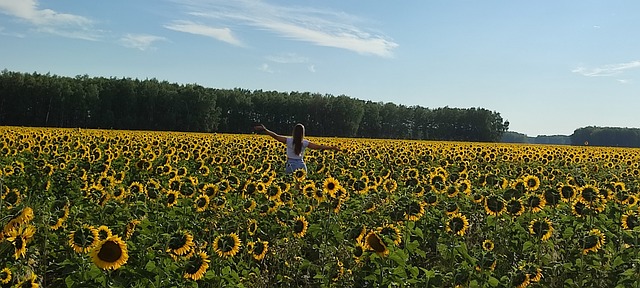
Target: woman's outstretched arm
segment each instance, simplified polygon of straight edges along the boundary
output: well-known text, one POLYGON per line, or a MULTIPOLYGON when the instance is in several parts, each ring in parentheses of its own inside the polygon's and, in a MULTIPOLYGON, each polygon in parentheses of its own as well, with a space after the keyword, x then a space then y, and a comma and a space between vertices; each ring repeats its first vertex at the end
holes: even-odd
POLYGON ((312 149, 321 150, 329 150, 340 151, 340 149, 338 147, 334 146, 329 146, 318 144, 314 144, 316 143, 309 142, 308 147, 312 149))
POLYGON ((264 125, 261 124, 253 127, 257 131, 263 131, 268 135, 280 142, 286 144, 286 137, 279 135, 278 134, 267 129, 264 125))

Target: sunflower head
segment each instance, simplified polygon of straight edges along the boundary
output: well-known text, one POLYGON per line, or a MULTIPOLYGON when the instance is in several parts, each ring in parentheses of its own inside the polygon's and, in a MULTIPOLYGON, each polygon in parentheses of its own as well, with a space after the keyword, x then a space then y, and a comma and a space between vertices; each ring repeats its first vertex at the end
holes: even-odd
POLYGON ((216 253, 219 257, 225 258, 230 258, 234 256, 239 252, 241 245, 241 241, 236 233, 231 233, 227 234, 223 234, 216 237, 213 242, 213 248, 216 253))
POLYGON ((93 246, 97 244, 99 240, 98 233, 97 229, 90 225, 84 224, 81 228, 77 230, 72 232, 69 236, 69 244, 75 252, 80 253, 86 253, 90 251, 93 247, 93 246))
POLYGON ((535 219, 530 222, 529 228, 530 234, 544 241, 548 240, 551 236, 554 230, 551 222, 549 219, 545 218, 546 219, 535 219))
POLYGON ((95 265, 104 270, 115 270, 119 268, 127 262, 129 255, 128 257, 127 245, 119 236, 114 235, 96 244, 91 253, 91 258, 95 265))
POLYGON ((455 213, 450 216, 450 217, 447 222, 445 227, 446 231, 454 234, 455 235, 464 236, 465 233, 469 226, 469 222, 465 216, 459 213, 455 213))
POLYGON ((195 253, 190 257, 188 259, 184 267, 185 272, 184 274, 184 278, 189 279, 196 281, 202 279, 204 275, 209 267, 209 263, 210 261, 206 252, 202 251, 201 252, 195 253))
POLYGON ((372 231, 370 232, 369 232, 365 238, 365 243, 364 243, 367 250, 371 250, 381 256, 385 256, 389 254, 389 251, 384 243, 380 237, 376 232, 372 231))
POLYGON ((293 233, 294 237, 299 238, 300 238, 304 237, 308 228, 308 223, 305 217, 306 216, 300 215, 295 218, 294 221, 292 229, 293 229, 293 233))

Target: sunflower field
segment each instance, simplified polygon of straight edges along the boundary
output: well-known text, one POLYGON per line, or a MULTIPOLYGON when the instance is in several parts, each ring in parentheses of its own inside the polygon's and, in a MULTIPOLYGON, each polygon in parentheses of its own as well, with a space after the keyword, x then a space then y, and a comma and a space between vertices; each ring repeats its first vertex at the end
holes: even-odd
POLYGON ((341 147, 341 152, 306 150, 307 173, 300 170, 291 175, 284 175, 285 147, 267 136, 165 132, 0 127, 0 287, 443 287, 640 287, 640 229, 638 201, 640 186, 640 150, 618 148, 332 138, 310 138, 313 142, 341 147))

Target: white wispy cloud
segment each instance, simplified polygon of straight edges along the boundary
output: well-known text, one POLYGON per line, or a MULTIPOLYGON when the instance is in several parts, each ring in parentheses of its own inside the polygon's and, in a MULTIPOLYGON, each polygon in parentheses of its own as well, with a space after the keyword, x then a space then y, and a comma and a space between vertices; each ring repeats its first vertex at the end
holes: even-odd
POLYGON ((166 41, 167 39, 163 37, 153 35, 143 34, 127 34, 120 38, 119 42, 126 47, 138 49, 142 51, 146 50, 151 49, 154 42, 162 41, 166 41))
POLYGON ((274 73, 274 72, 267 63, 263 63, 258 69, 261 71, 269 73, 274 73))
POLYGON ((238 46, 243 46, 242 42, 235 37, 230 29, 226 27, 224 28, 218 28, 185 20, 176 20, 171 23, 164 26, 166 28, 172 30, 199 35, 210 37, 224 42, 238 46))
POLYGON ((393 51, 398 44, 363 24, 364 20, 359 17, 342 12, 295 6, 280 6, 257 0, 238 0, 234 1, 220 0, 175 0, 175 2, 182 4, 191 11, 189 15, 202 19, 206 19, 215 23, 228 23, 228 25, 242 25, 254 27, 258 30, 269 31, 285 38, 311 43, 315 45, 344 49, 362 54, 374 55, 384 57, 393 57, 393 51))
POLYGON ((33 31, 49 33, 65 37, 89 40, 95 40, 99 38, 98 31, 92 29, 93 21, 88 18, 83 16, 59 12, 49 9, 44 9, 40 8, 39 2, 35 0, 0 0, 0 13, 6 14, 18 18, 36 27, 33 31))
POLYGON ((308 68, 309 71, 314 73, 316 72, 315 65, 309 65, 308 68))
POLYGON ((266 59, 272 62, 287 64, 292 64, 305 63, 309 61, 310 60, 306 57, 301 56, 294 53, 281 53, 283 54, 273 55, 267 56, 266 59))
POLYGON ((590 77, 607 76, 617 75, 622 73, 627 70, 638 68, 640 68, 640 61, 631 61, 631 62, 615 64, 605 65, 600 67, 592 68, 581 67, 575 68, 572 72, 580 74, 586 76, 590 77))

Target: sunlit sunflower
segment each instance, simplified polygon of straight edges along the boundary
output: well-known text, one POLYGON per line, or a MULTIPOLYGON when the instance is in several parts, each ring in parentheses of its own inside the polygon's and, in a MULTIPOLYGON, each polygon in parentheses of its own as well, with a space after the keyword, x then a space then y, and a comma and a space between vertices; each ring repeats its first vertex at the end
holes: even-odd
POLYGON ((111 229, 104 225, 101 225, 96 229, 98 233, 98 240, 101 241, 105 240, 113 235, 111 229))
POLYGON ((395 192, 398 187, 397 181, 392 178, 388 178, 384 180, 382 184, 384 191, 388 192, 386 193, 391 193, 395 192))
POLYGON ((300 183, 304 181, 306 177, 307 173, 306 170, 302 169, 297 169, 297 170, 293 172, 293 176, 295 181, 300 183))
POLYGON ((146 193, 145 189, 146 190, 145 186, 139 182, 135 181, 129 185, 129 194, 136 196, 139 194, 144 194, 146 193))
POLYGON ((194 205, 196 209, 196 212, 202 212, 206 210, 209 205, 209 197, 205 194, 203 194, 196 198, 195 202, 194 200, 194 205))
POLYGON ((500 197, 495 195, 491 195, 491 196, 486 197, 484 203, 484 207, 487 214, 494 216, 498 216, 502 214, 506 209, 506 206, 504 202, 500 197))
POLYGON ((573 201, 571 206, 572 210, 572 214, 577 217, 582 217, 588 214, 593 211, 582 201, 585 201, 580 198, 578 198, 573 201))
MULTIPOLYGON (((211 183, 207 183, 209 184, 206 184, 200 189, 202 193, 208 196, 209 197, 213 197, 217 195, 218 193, 218 189, 219 189, 217 185, 211 183)), ((252 187, 255 188, 255 187, 256 186, 252 187)))
POLYGON ((7 267, 6 267, 1 270, 0 271, 0 284, 3 285, 10 283, 12 279, 12 274, 11 270, 7 267))
POLYGON ((540 186, 540 181, 538 177, 534 175, 528 175, 523 178, 523 181, 525 185, 525 189, 528 191, 536 191, 540 186))
POLYGON ((621 220, 621 224, 623 229, 628 230, 632 230, 636 227, 640 225, 637 212, 630 210, 623 214, 621 220))
POLYGON ((322 188, 323 195, 328 195, 333 198, 336 198, 335 194, 339 189, 341 187, 339 181, 336 179, 332 177, 327 177, 323 182, 322 188))
POLYGON ((250 212, 254 210, 256 208, 257 204, 255 200, 251 198, 246 198, 243 204, 243 210, 246 212, 250 212))
POLYGON ((234 256, 239 252, 241 245, 241 241, 236 233, 231 233, 227 234, 223 234, 216 237, 213 242, 213 248, 216 253, 219 257, 225 258, 230 258, 234 256))
POLYGON ((445 226, 446 231, 454 234, 455 235, 464 236, 465 232, 466 232, 469 226, 469 222, 465 216, 459 213, 455 213, 450 216, 446 223, 446 228, 445 226))
POLYGON ((196 281, 202 279, 206 272, 209 267, 209 263, 210 261, 206 252, 202 251, 195 253, 190 257, 185 264, 184 271, 185 269, 184 278, 189 279, 196 281))
POLYGON ((295 218, 292 226, 293 232, 293 236, 297 238, 303 238, 305 235, 307 231, 308 227, 308 223, 305 217, 306 216, 300 215, 295 218))
POLYGON ((80 253, 87 253, 99 242, 97 229, 92 226, 87 224, 83 224, 81 228, 77 230, 70 233, 68 242, 75 252, 80 253))
POLYGON ((169 190, 166 194, 165 203, 167 206, 167 207, 171 207, 175 205, 176 205, 177 202, 179 197, 179 193, 177 191, 173 190, 169 190))
POLYGON ((529 229, 530 234, 544 241, 548 240, 552 235, 554 229, 550 220, 546 218, 541 220, 539 219, 535 219, 530 222, 529 229))
POLYGON ((494 248, 494 242, 492 241, 493 240, 487 239, 483 241, 482 246, 484 250, 488 251, 492 251, 494 248))
POLYGON ((254 259, 259 261, 263 259, 266 255, 268 250, 268 245, 269 245, 268 241, 263 241, 259 239, 257 241, 253 242, 251 242, 251 248, 249 252, 252 256, 254 259))
POLYGON ((129 257, 127 249, 127 244, 118 236, 114 235, 104 240, 99 242, 93 249, 91 253, 91 257, 94 264, 98 267, 105 270, 116 270, 126 263, 129 257))
POLYGON ((543 197, 547 205, 551 206, 555 206, 559 204, 562 198, 559 191, 556 189, 550 188, 552 189, 548 189, 543 193, 543 197))
POLYGON ((30 242, 36 231, 34 226, 30 225, 22 225, 15 229, 11 229, 7 235, 8 236, 6 240, 12 244, 14 248, 14 258, 17 259, 21 257, 25 257, 26 253, 26 246, 28 242, 30 242))
POLYGON ((583 200, 585 204, 590 204, 600 200, 604 198, 602 196, 599 192, 599 189, 596 187, 592 185, 587 184, 580 189, 580 196, 581 200, 583 200))
POLYGON ((380 227, 377 229, 378 235, 379 235, 385 239, 388 239, 392 241, 395 245, 399 245, 402 241, 402 236, 399 228, 397 227, 393 224, 385 224, 384 226, 380 227))
POLYGON ((604 246, 605 242, 605 235, 598 229, 593 229, 588 232, 586 236, 579 240, 579 243, 582 250, 583 254, 586 254, 590 252, 596 252, 604 246))
POLYGON ((181 256, 188 254, 195 246, 195 244, 193 241, 193 236, 189 232, 185 231, 180 231, 178 232, 174 232, 169 239, 168 248, 167 252, 173 253, 173 254, 181 256))

